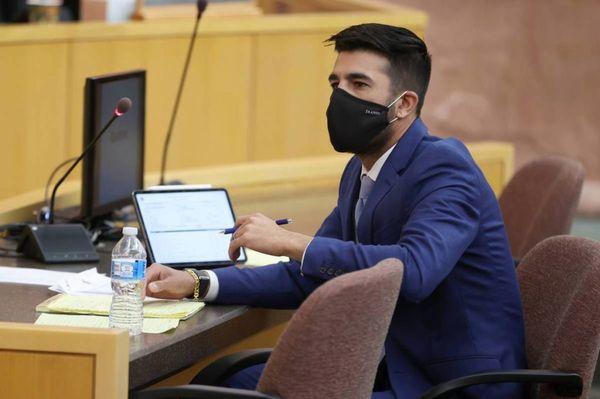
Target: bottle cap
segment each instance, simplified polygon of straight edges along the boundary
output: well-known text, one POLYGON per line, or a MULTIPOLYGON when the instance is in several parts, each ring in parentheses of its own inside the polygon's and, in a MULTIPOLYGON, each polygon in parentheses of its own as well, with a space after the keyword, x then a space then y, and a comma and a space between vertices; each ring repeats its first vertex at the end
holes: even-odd
POLYGON ((138 230, 136 227, 124 227, 122 232, 123 232, 124 235, 130 235, 137 236, 138 230))

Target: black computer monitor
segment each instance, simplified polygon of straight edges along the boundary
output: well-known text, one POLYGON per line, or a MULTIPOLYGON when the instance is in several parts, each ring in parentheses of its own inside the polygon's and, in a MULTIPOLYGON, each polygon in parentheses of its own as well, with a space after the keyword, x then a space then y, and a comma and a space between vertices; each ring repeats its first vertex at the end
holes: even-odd
POLYGON ((145 119, 145 81, 146 73, 143 69, 126 72, 86 78, 84 94, 84 128, 83 147, 85 148, 111 118, 118 100, 124 96, 132 100, 132 107, 126 114, 116 120, 90 153, 83 160, 81 215, 83 219, 90 219, 104 215, 131 203, 131 192, 143 188, 145 119))
POLYGON ((27 22, 27 4, 26 0, 0 0, 0 23, 21 22, 27 22))

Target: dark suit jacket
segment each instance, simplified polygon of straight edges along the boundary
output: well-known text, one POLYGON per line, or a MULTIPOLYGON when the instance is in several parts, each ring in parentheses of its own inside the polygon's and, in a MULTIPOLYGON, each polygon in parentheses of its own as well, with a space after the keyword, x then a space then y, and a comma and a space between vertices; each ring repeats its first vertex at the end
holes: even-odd
MULTIPOLYGON (((341 178, 338 205, 326 219, 306 251, 302 265, 295 261, 252 269, 225 268, 215 270, 219 280, 218 303, 246 304, 275 308, 295 308, 319 285, 338 275, 369 267, 386 258, 398 258, 405 264, 405 270, 400 295, 385 343, 389 380, 396 396, 405 399, 416 398, 433 385, 464 375, 483 371, 525 368, 523 319, 517 280, 502 217, 494 194, 464 145, 456 139, 441 139, 429 135, 422 121, 418 118, 402 137, 383 166, 365 206, 356 233, 359 243, 355 242, 354 211, 360 185, 361 162, 356 156, 350 160, 341 178)), ((504 384, 493 386, 480 386, 466 391, 466 397, 493 399, 523 397, 518 385, 504 384)))

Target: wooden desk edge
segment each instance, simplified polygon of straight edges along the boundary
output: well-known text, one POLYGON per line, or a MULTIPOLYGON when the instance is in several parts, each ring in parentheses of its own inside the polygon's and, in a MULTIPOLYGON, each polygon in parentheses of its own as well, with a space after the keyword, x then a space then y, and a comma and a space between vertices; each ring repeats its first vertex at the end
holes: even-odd
MULTIPOLYGON (((251 162, 172 171, 166 173, 167 179, 180 179, 191 184, 202 183, 209 183, 216 187, 224 187, 240 198, 256 198, 261 196, 275 194, 279 187, 295 185, 301 188, 308 182, 315 186, 337 187, 342 172, 351 156, 347 154, 338 154, 329 156, 296 158, 298 159, 251 162)), ((511 143, 501 142, 477 142, 466 144, 477 163, 498 160, 502 169, 501 182, 495 182, 496 195, 512 176, 514 164, 514 147, 511 143)), ((34 210, 39 209, 42 205, 43 189, 38 189, 8 199, 0 200, 0 224, 30 220, 34 210)), ((56 203, 60 207, 76 206, 80 201, 80 181, 71 181, 62 186, 56 203)), ((146 173, 145 186, 148 187, 156 184, 158 180, 158 172, 146 173)))

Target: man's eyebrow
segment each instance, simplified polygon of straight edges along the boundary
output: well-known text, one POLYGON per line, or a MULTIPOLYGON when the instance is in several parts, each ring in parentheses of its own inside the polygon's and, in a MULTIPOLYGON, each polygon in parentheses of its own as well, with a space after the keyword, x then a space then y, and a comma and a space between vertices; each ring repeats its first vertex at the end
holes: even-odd
MULTIPOLYGON (((367 75, 363 73, 359 72, 351 72, 346 75, 346 78, 349 79, 353 80, 358 79, 373 82, 373 79, 367 75)), ((334 81, 338 81, 339 79, 338 75, 334 73, 331 73, 328 78, 330 82, 334 81)))
POLYGON ((352 72, 347 75, 348 79, 352 79, 353 80, 355 79, 366 80, 370 82, 374 81, 373 80, 372 78, 367 75, 363 73, 357 72, 352 72))

